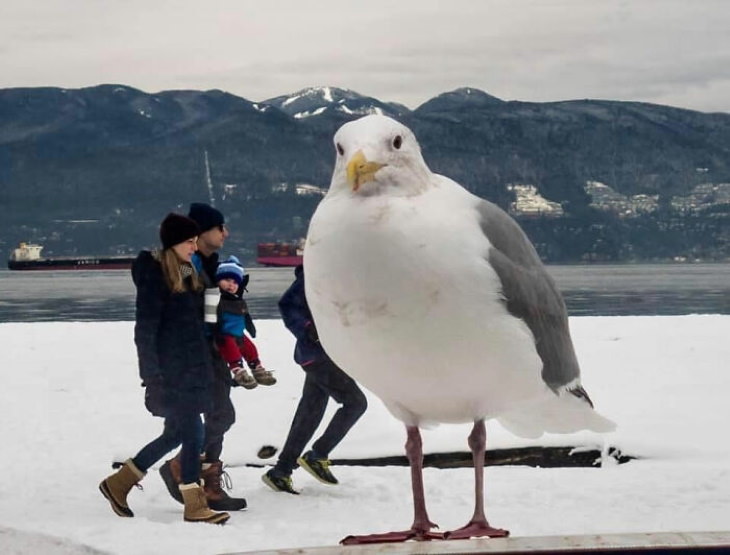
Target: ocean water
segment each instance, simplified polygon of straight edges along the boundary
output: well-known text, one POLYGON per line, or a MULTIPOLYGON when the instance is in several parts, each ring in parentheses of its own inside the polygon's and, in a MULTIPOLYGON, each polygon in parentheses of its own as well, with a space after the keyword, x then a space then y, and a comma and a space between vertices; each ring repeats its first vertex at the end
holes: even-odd
MULTIPOLYGON (((547 266, 562 292, 570 315, 670 315, 693 314, 730 314, 730 264, 640 264, 636 265, 581 265, 547 266)), ((104 271, 34 271, 28 272, 0 270, 0 322, 81 321, 113 321, 134 319, 134 287, 128 270, 104 271)), ((264 319, 279 318, 277 301, 293 279, 293 268, 252 268, 248 269, 251 277, 246 298, 254 318, 264 319)))

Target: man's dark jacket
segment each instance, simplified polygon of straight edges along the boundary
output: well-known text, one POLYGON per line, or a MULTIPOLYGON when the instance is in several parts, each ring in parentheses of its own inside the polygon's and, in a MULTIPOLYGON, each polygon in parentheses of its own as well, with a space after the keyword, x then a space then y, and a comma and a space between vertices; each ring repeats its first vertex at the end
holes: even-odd
POLYGON ((296 338, 296 344, 294 354, 294 361, 303 366, 318 362, 322 362, 330 360, 318 339, 316 328, 305 296, 305 286, 303 266, 299 265, 295 270, 295 280, 280 299, 278 305, 284 324, 296 338))

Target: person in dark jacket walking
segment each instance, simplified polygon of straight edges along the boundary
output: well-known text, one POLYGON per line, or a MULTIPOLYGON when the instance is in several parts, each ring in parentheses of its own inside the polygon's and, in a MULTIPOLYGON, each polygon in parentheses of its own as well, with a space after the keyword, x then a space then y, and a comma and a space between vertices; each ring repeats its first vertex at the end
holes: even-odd
POLYGON ((295 280, 281 298, 279 302, 279 309, 285 325, 296 337, 294 359, 305 372, 305 380, 300 401, 297 408, 284 446, 274 467, 262 476, 262 481, 275 491, 299 494, 293 487, 291 475, 298 464, 322 483, 336 485, 338 481, 329 469, 329 454, 342 440, 367 409, 366 397, 355 381, 351 378, 330 359, 320 342, 306 299, 303 265, 298 265, 295 270, 295 280), (337 411, 321 437, 316 440, 309 451, 300 456, 304 448, 314 434, 321 422, 330 396, 342 405, 337 411))
POLYGON ((162 250, 158 252, 141 251, 131 267, 136 290, 136 304, 134 338, 137 349, 140 376, 145 387, 145 405, 152 414, 164 418, 163 433, 140 450, 136 456, 126 461, 119 470, 102 481, 98 488, 119 516, 132 517, 133 513, 127 504, 127 494, 143 478, 150 467, 167 453, 181 445, 181 481, 179 491, 184 503, 184 520, 221 524, 229 519, 229 513, 211 511, 200 483, 199 454, 202 448, 204 431, 201 414, 210 408, 211 361, 203 326, 203 286, 191 262, 199 232, 197 223, 182 215, 169 213, 160 226, 162 250))
MULTIPOLYGON (((222 213, 212 206, 202 203, 191 203, 188 215, 198 226, 200 233, 197 239, 197 251, 192 258, 192 263, 204 284, 205 290, 214 292, 216 301, 212 308, 212 323, 206 323, 206 341, 205 350, 212 359, 211 382, 211 403, 204 415, 205 428, 203 448, 201 452, 201 475, 204 482, 204 491, 209 505, 213 510, 230 511, 242 510, 248 506, 245 498, 229 496, 222 487, 225 479, 230 480, 224 473, 221 457, 224 435, 235 422, 235 411, 230 395, 233 382, 227 363, 223 360, 215 343, 214 333, 219 292, 215 279, 219 259, 218 250, 222 248, 229 233, 222 213)), ((159 471, 171 496, 179 502, 183 502, 178 487, 182 480, 180 454, 162 464, 159 471)))

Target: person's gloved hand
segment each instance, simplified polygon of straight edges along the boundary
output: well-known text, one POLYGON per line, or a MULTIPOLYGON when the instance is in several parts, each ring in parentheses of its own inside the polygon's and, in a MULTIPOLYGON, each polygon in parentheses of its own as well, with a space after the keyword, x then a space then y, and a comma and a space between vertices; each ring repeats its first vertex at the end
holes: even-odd
POLYGON ((159 416, 163 417, 167 415, 168 407, 168 400, 167 389, 162 376, 155 376, 145 380, 142 385, 145 387, 145 406, 149 412, 155 416, 159 416))
POLYGON ((319 342, 319 338, 317 330, 314 322, 310 321, 305 326, 305 332, 309 340, 315 343, 319 342))

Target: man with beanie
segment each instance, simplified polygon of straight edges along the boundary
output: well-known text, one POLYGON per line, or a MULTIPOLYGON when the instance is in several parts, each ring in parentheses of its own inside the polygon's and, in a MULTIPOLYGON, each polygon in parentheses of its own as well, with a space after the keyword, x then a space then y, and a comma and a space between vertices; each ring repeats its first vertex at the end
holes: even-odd
MULTIPOLYGON (((213 360, 212 402, 210 410, 204 414, 205 424, 205 438, 202 459, 201 477, 204 482, 204 489, 210 509, 228 511, 245 509, 247 505, 245 498, 230 497, 222 488, 223 464, 220 459, 224 435, 235 421, 235 410, 230 399, 231 379, 228 365, 221 357, 216 346, 212 333, 209 338, 209 347, 213 360)), ((197 223, 200 231, 197 241, 197 251, 193 257, 192 262, 207 288, 216 288, 215 277, 218 265, 218 250, 223 246, 228 235, 223 214, 212 206, 202 203, 191 203, 189 210, 188 217, 197 223)), ((171 496, 181 502, 178 485, 180 481, 180 463, 179 455, 164 464, 159 470, 171 496)))
POLYGON ((229 366, 235 382, 247 389, 252 389, 260 385, 274 385, 277 379, 261 365, 255 345, 244 333, 249 327, 246 322, 250 320, 246 302, 242 296, 249 278, 237 257, 230 256, 218 265, 216 280, 221 293, 217 311, 217 320, 215 334, 218 351, 229 366), (243 365, 244 360, 252 371, 252 376, 243 365))

